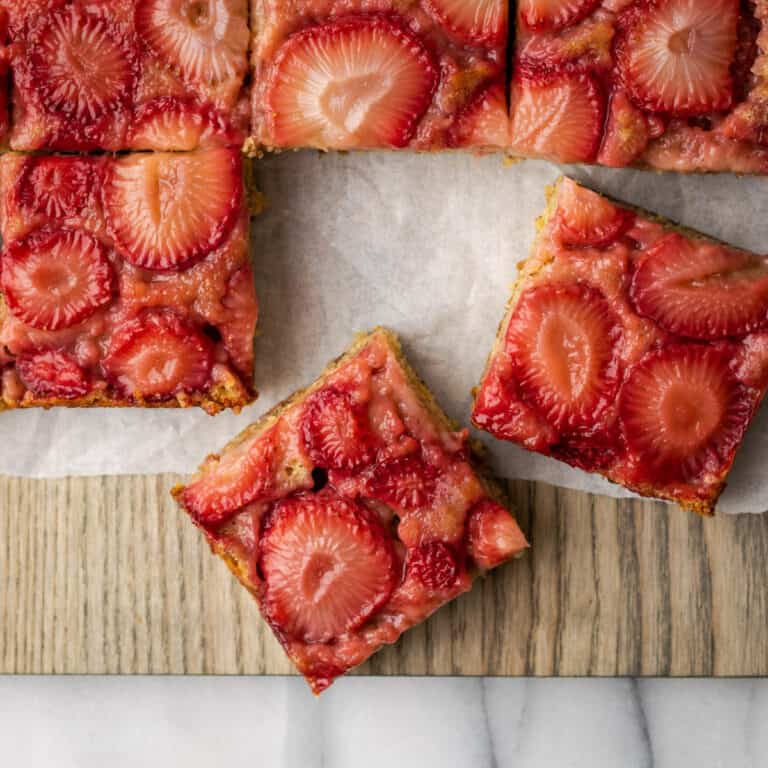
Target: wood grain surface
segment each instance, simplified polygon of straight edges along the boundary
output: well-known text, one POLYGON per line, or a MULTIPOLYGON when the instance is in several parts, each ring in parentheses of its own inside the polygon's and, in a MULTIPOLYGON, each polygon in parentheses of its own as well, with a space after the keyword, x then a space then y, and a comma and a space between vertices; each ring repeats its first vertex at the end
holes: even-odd
MULTIPOLYGON (((501 569, 356 671, 361 674, 616 675, 768 675, 768 515, 702 518, 657 503, 616 500, 522 482, 510 485, 521 523, 534 545, 530 555, 501 569)), ((0 478, 0 673, 290 673, 292 669, 250 599, 175 506, 167 493, 178 477, 162 476, 49 480, 0 478)))

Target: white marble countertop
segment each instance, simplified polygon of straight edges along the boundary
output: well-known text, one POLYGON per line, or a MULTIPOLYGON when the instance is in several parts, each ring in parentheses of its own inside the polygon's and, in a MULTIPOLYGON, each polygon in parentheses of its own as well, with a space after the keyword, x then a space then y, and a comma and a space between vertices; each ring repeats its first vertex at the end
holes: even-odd
POLYGON ((0 677, 0 766, 80 768, 251 766, 262 768, 562 768, 761 768, 768 765, 768 730, 762 726, 768 713, 768 680, 704 680, 404 678, 350 678, 339 681, 317 701, 301 680, 293 678, 206 678, 0 677))

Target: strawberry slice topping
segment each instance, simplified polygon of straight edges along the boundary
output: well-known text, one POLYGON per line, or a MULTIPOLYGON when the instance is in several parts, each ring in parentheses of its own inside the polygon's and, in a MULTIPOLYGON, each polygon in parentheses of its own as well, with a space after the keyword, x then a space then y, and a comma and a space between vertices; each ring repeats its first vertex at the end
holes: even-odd
POLYGON ((623 167, 631 164, 644 150, 650 138, 650 133, 648 123, 644 114, 632 104, 624 91, 616 90, 611 97, 604 137, 597 159, 599 164, 614 167, 623 167))
POLYGON ((538 77, 529 77, 523 74, 513 81, 511 92, 511 137, 510 148, 524 155, 535 155, 561 162, 587 162, 594 159, 599 145, 603 125, 604 99, 600 88, 590 75, 573 73, 561 73, 538 77))
POLYGON ((634 216, 631 211, 616 206, 602 196, 577 184, 570 179, 564 178, 559 187, 556 223, 560 240, 565 244, 571 246, 607 246, 631 226, 634 216))
POLYGON ((558 430, 572 430, 580 428, 594 428, 601 414, 613 400, 617 390, 620 374, 617 348, 622 332, 620 323, 602 293, 585 285, 570 285, 546 285, 530 289, 521 296, 512 315, 506 334, 506 350, 512 365, 518 385, 526 400, 539 410, 558 430))
POLYGON ((23 384, 38 398, 71 399, 85 396, 90 388, 88 377, 72 357, 60 350, 43 350, 35 353, 19 355, 15 362, 15 368, 23 384))
POLYGON ((103 199, 109 229, 119 248, 129 262, 140 267, 157 270, 185 268, 200 260, 220 245, 230 232, 237 216, 242 193, 240 153, 236 150, 214 148, 190 153, 158 153, 126 156, 113 161, 107 171, 103 189, 103 199))
POLYGON ((372 438, 367 420, 367 413, 364 407, 354 404, 348 394, 332 388, 326 388, 313 393, 306 401, 301 426, 303 437, 307 452, 314 463, 325 469, 347 470, 351 471, 371 462, 373 457, 372 438))
POLYGON ((15 192, 17 203, 28 211, 45 216, 49 219, 62 219, 78 215, 90 203, 96 183, 96 175, 93 164, 88 160, 69 157, 31 157, 26 160, 16 183, 15 192))
POLYGON ((136 28, 146 45, 165 63, 184 78, 197 83, 215 85, 232 78, 240 78, 246 70, 246 57, 249 35, 244 4, 237 0, 144 0, 136 5, 136 28))
POLYGON ((729 364, 734 352, 725 348, 689 344, 672 346, 651 352, 632 369, 621 391, 619 402, 619 414, 628 448, 640 473, 646 473, 655 482, 694 482, 704 474, 720 474, 730 463, 743 435, 752 412, 752 400, 730 372, 729 364))
POLYGON ((86 10, 82 4, 64 4, 53 12, 40 15, 40 23, 30 32, 26 54, 35 87, 47 109, 73 121, 92 122, 130 100, 137 71, 137 58, 134 44, 108 12, 95 10, 93 3, 86 10))
POLYGON ((233 273, 228 282, 227 291, 221 301, 226 311, 224 320, 217 324, 225 348, 232 364, 249 384, 253 377, 254 349, 254 338, 258 316, 258 306, 252 270, 250 264, 246 264, 233 273))
POLYGON ((213 358, 211 342, 169 310, 159 310, 144 315, 126 323, 113 334, 103 365, 108 378, 127 396, 147 400, 165 397, 182 392, 193 392, 202 390, 209 382, 213 358))
POLYGON ((430 505, 434 499, 438 475, 437 469, 414 453, 379 463, 372 470, 366 484, 366 495, 390 505, 405 513, 430 505))
POLYGON ((407 570, 426 586, 433 590, 446 590, 454 586, 462 570, 457 553, 448 545, 439 541, 421 545, 409 551, 407 563, 407 570))
POLYGON ((162 96, 141 106, 128 132, 127 145, 129 149, 159 149, 171 151, 185 151, 214 146, 231 146, 241 143, 242 137, 232 127, 223 115, 214 108, 200 103, 192 99, 184 99, 168 96, 162 96))
POLYGON ((599 4, 600 0, 518 0, 518 10, 520 17, 527 26, 534 29, 558 29, 573 24, 586 16, 599 4))
POLYGON ((700 339, 714 339, 743 335, 768 326, 768 258, 703 240, 692 240, 672 232, 647 251, 635 270, 630 287, 630 296, 638 312, 652 319, 668 331, 683 336, 700 339))
POLYGON ((269 432, 241 450, 227 452, 212 465, 208 463, 205 473, 199 478, 186 486, 181 497, 182 504, 195 519, 207 526, 217 526, 229 519, 244 506, 268 496, 274 487, 275 455, 275 441, 274 432, 269 432))
POLYGON ((457 117, 451 131, 450 145, 454 147, 485 148, 506 147, 509 140, 509 120, 504 87, 501 83, 494 83, 483 90, 463 108, 457 117))
POLYGON ((636 105, 646 110, 666 113, 675 116, 689 116, 728 109, 732 101, 731 65, 735 55, 738 39, 739 0, 638 0, 620 16, 616 47, 616 58, 620 77, 627 92, 636 105))
POLYGON ((425 0, 424 5, 427 11, 455 38, 463 42, 471 44, 498 45, 506 41, 508 25, 508 4, 506 0, 425 0))
POLYGON ((279 636, 311 643, 327 643, 362 625, 388 601, 396 583, 395 557, 391 543, 380 525, 361 504, 346 499, 327 489, 315 494, 299 494, 277 503, 266 522, 260 545, 260 569, 264 579, 263 603, 265 614, 279 636))
POLYGON ((420 119, 429 105, 438 81, 438 71, 429 52, 413 34, 389 18, 378 16, 362 17, 352 16, 303 30, 290 37, 277 54, 268 88, 267 103, 275 143, 280 146, 313 146, 343 149, 356 148, 402 147, 408 144, 420 119))
POLYGON ((468 514, 467 523, 467 549, 469 555, 479 568, 486 570, 497 566, 525 550, 529 545, 512 514, 504 507, 494 500, 486 498, 474 505, 468 514))
POLYGON ((23 323, 42 330, 55 331, 80 323, 113 299, 113 272, 104 245, 82 231, 42 229, 8 246, 0 258, 2 266, 2 289, 11 312, 23 323))

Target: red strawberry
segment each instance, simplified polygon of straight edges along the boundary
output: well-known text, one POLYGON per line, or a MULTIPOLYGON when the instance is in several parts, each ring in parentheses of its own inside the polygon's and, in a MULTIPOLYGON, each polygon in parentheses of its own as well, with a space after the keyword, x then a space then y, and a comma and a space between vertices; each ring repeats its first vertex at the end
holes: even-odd
POLYGON ((404 456, 378 463, 372 470, 366 484, 366 495, 406 512, 430 505, 434 498, 438 473, 436 468, 414 454, 404 456))
POLYGON ((41 214, 50 219, 61 219, 78 215, 89 203, 97 183, 94 165, 90 160, 59 156, 47 157, 30 157, 25 161, 16 183, 15 191, 16 199, 21 207, 36 214, 41 214))
POLYGON ((148 47, 167 65, 176 71, 185 79, 200 83, 215 85, 230 79, 242 77, 247 67, 247 51, 249 36, 245 4, 239 0, 221 0, 202 2, 190 2, 186 0, 144 0, 138 4, 135 19, 137 30, 148 47))
POLYGON ((616 57, 619 74, 625 89, 636 105, 649 111, 660 112, 675 116, 688 116, 729 109, 732 102, 731 68, 737 45, 737 28, 739 16, 739 0, 638 0, 620 16, 616 47, 616 57))
POLYGON ((191 153, 159 153, 130 155, 113 160, 107 169, 103 192, 104 205, 109 229, 120 250, 131 263, 140 267, 159 270, 185 268, 204 257, 219 246, 230 232, 238 214, 242 195, 240 151, 234 149, 214 148, 191 153))
POLYGON ((560 73, 554 75, 532 78, 523 74, 513 81, 511 92, 511 137, 510 148, 524 155, 535 155, 562 162, 587 162, 594 159, 599 145, 603 125, 604 99, 601 90, 591 75, 571 73, 560 73))
POLYGON ((607 301, 599 291, 585 285, 546 285, 530 289, 521 296, 514 310, 506 333, 506 349, 521 392, 559 431, 593 427, 601 414, 613 400, 617 390, 620 375, 617 348, 622 333, 620 323, 607 301))
POLYGON ((482 91, 466 105, 456 118, 455 124, 451 130, 450 145, 454 147, 485 148, 506 147, 509 140, 509 120, 504 87, 501 83, 493 83, 482 91))
POLYGON ((467 547, 469 555, 479 568, 485 570, 493 568, 525 550, 529 545, 512 514, 505 507, 487 497, 474 505, 468 514, 467 521, 467 547))
POLYGON ((332 388, 325 388, 317 391, 310 396, 305 403, 301 426, 305 447, 312 461, 324 469, 355 470, 371 462, 373 458, 370 429, 367 420, 366 408, 354 404, 348 394, 332 388))
POLYGON ((73 326, 85 320, 99 308, 111 301, 113 293, 113 272, 104 246, 90 236, 81 231, 41 229, 21 240, 11 243, 0 257, 3 293, 12 313, 25 324, 44 330, 52 331, 73 326))
POLYGON ((672 232, 648 250, 635 269, 630 288, 630 296, 638 312, 652 319, 668 331, 683 336, 701 339, 713 339, 743 335, 768 326, 768 258, 703 240, 694 241, 672 232))
POLYGON ((267 520, 260 544, 260 567, 264 580, 263 604, 265 615, 280 636, 311 643, 327 643, 360 626, 386 603, 396 583, 395 560, 392 545, 380 525, 361 504, 345 499, 329 489, 315 494, 299 494, 277 503, 267 520))
POLYGON ((90 388, 87 375, 69 354, 58 350, 43 350, 35 353, 20 355, 15 362, 16 370, 22 382, 37 398, 70 399, 86 396, 90 388))
POLYGON ((207 526, 216 526, 229 519, 244 506, 269 495, 274 485, 275 459, 275 433, 271 431, 259 437, 256 441, 207 462, 204 474, 186 486, 181 496, 181 502, 187 511, 197 520, 207 526))
POLYGON ((743 435, 752 412, 752 399, 730 373, 729 366, 733 354, 731 349, 691 344, 681 344, 650 352, 630 372, 619 396, 619 414, 628 448, 639 473, 647 475, 657 483, 694 482, 704 474, 720 474, 730 463, 743 435))
POLYGON ((225 117, 214 108, 191 99, 163 96, 141 106, 129 130, 126 146, 131 149, 149 149, 175 151, 185 151, 214 146, 233 146, 242 143, 242 136, 233 128, 225 117))
POLYGON ((424 5, 426 9, 453 37, 470 44, 499 45, 506 41, 508 26, 508 3, 504 0, 425 0, 424 5))
POLYGON ((528 27, 536 29, 552 29, 559 28, 573 24, 588 15, 599 4, 600 0, 519 0, 518 5, 519 15, 528 27))
POLYGON ((170 310, 161 310, 146 314, 123 325, 113 335, 103 362, 103 366, 108 377, 126 396, 144 399, 156 399, 183 392, 194 392, 203 389, 209 382, 213 358, 211 345, 208 339, 189 326, 170 310))
POLYGON ((442 590, 449 589, 454 586, 461 572, 461 567, 457 554, 449 545, 439 541, 421 545, 408 551, 407 570, 431 590, 442 590))
POLYGON ((225 309, 225 319, 217 324, 224 346, 235 369, 250 383, 253 377, 254 351, 254 338, 258 316, 258 306, 252 271, 250 264, 246 264, 233 273, 228 282, 227 291, 221 301, 225 309))
POLYGON ((270 115, 274 142, 280 146, 312 146, 342 149, 356 148, 402 147, 408 144, 419 121, 429 105, 438 81, 438 71, 430 53, 413 34, 387 17, 375 16, 364 17, 352 16, 302 30, 289 38, 276 57, 267 95, 267 109, 270 115))
POLYGON ((624 91, 618 89, 611 97, 603 141, 597 158, 598 164, 614 167, 623 167, 631 164, 642 154, 650 138, 648 123, 644 114, 632 104, 624 91))
POLYGON ((86 10, 81 3, 71 3, 40 15, 28 38, 25 55, 36 90, 48 110, 76 123, 92 123, 130 100, 138 65, 134 44, 110 13, 91 3, 86 10))
POLYGON ((558 202, 555 221, 560 239, 564 244, 572 246, 607 246, 631 226, 634 216, 631 211, 616 206, 602 196, 577 184, 566 177, 558 187, 558 202))

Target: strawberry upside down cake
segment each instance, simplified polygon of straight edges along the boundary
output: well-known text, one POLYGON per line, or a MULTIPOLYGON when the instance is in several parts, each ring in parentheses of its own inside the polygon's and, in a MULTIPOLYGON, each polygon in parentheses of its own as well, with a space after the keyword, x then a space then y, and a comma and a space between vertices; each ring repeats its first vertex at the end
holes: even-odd
POLYGON ((511 149, 515 154, 543 157, 562 162, 594 162, 610 166, 632 165, 679 171, 730 171, 752 173, 768 173, 768 64, 765 23, 768 18, 768 3, 749 0, 518 0, 514 70, 511 88, 511 149))
POLYGON ((212 413, 227 407, 239 407, 253 400, 252 369, 257 306, 248 251, 248 215, 244 197, 239 150, 218 147, 190 153, 87 157, 4 154, 0 160, 0 224, 4 246, 0 258, 0 410, 20 406, 83 405, 200 406, 212 413))
POLYGON ((718 242, 608 200, 564 177, 554 188, 532 254, 523 266, 476 397, 472 423, 498 437, 596 473, 641 494, 671 500, 702 514, 712 514, 739 445, 768 387, 768 259, 718 242))
POLYGON ((502 146, 506 143, 508 120, 505 94, 508 0, 299 0, 252 0, 253 128, 256 148, 318 147, 324 149, 486 147, 502 146))
POLYGON ((310 387, 286 400, 241 434, 218 455, 209 456, 189 484, 174 489, 174 496, 205 534, 211 546, 258 601, 262 613, 285 650, 316 693, 452 599, 471 588, 474 577, 523 552, 528 544, 510 512, 498 501, 491 481, 478 471, 464 430, 457 432, 405 360, 395 337, 384 329, 362 337, 310 387))
POLYGON ((15 150, 119 150, 132 149, 191 150, 203 145, 242 145, 248 122, 248 100, 244 83, 247 71, 248 25, 247 0, 222 0, 198 2, 177 0, 0 0, 1 66, 11 72, 12 86, 10 145, 15 150))

